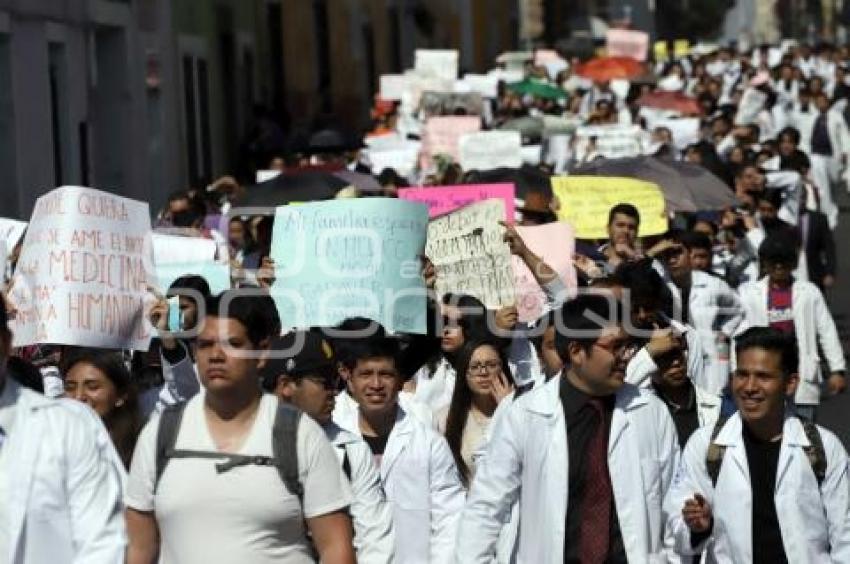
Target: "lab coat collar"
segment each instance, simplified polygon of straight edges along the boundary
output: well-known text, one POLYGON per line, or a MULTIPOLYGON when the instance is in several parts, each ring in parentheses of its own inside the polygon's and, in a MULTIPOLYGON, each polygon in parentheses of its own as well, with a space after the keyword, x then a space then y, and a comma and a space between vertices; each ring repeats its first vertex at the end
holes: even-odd
POLYGON ((396 420, 389 437, 384 455, 382 459, 380 468, 382 479, 386 479, 386 477, 405 449, 409 447, 409 436, 414 433, 415 418, 407 414, 400 404, 397 404, 396 420))
MULTIPOLYGON (((562 410, 559 392, 563 374, 552 378, 542 386, 535 388, 526 395, 524 405, 525 409, 539 415, 547 416, 553 416, 562 410)), ((645 404, 647 400, 640 392, 638 388, 629 384, 624 384, 616 394, 615 410, 628 411, 645 404)))

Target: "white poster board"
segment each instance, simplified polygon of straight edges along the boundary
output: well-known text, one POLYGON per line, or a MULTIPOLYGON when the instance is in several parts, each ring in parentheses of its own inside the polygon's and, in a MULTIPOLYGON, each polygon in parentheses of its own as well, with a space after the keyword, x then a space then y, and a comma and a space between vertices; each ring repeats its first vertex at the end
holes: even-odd
POLYGON ((18 313, 10 323, 16 347, 45 343, 124 349, 147 350, 151 336, 149 323, 145 319, 145 306, 149 299, 148 286, 152 281, 150 247, 144 244, 151 230, 148 204, 90 188, 65 186, 50 191, 36 201, 13 280, 11 299, 18 313))
POLYGON ((449 293, 467 294, 479 298, 489 310, 515 304, 513 261, 509 248, 503 240, 505 230, 498 222, 504 218, 505 210, 503 200, 490 199, 476 203, 435 219, 429 224, 426 248, 426 255, 434 265, 437 276, 435 290, 439 297, 449 293))
POLYGON ((418 75, 429 77, 428 76, 452 82, 458 78, 458 68, 459 54, 458 50, 445 50, 417 49, 415 52, 415 58, 414 69, 418 75))
POLYGON ((522 165, 521 146, 521 134, 517 131, 489 130, 466 134, 459 138, 459 162, 464 171, 478 170, 485 171, 501 167, 517 168, 522 165))
POLYGON ((638 156, 641 152, 641 128, 636 125, 603 125, 601 126, 590 126, 578 128, 576 132, 576 157, 579 161, 583 161, 592 153, 609 159, 638 156))

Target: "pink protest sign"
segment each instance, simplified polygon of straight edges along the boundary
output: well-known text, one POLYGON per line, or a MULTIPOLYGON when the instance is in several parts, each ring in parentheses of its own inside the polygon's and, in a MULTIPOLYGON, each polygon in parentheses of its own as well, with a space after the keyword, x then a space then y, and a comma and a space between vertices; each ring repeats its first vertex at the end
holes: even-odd
MULTIPOLYGON (((556 222, 543 225, 516 228, 530 250, 556 271, 570 292, 574 292, 577 286, 576 274, 572 261, 575 241, 573 228, 566 222, 556 222)), ((513 263, 515 286, 516 305, 520 321, 525 322, 533 321, 542 315, 546 301, 546 297, 531 271, 519 257, 513 256, 513 263)), ((565 301, 567 296, 560 296, 560 301, 565 301)))
POLYGON ((430 217, 440 216, 473 203, 493 198, 500 199, 504 202, 506 220, 513 222, 515 189, 514 184, 507 183, 505 184, 489 184, 406 188, 398 190, 399 198, 423 203, 428 206, 430 217))
POLYGON ((606 34, 606 48, 608 56, 619 56, 630 57, 641 62, 646 62, 649 45, 649 34, 640 31, 617 29, 609 29, 606 34))
POLYGON ((437 116, 426 119, 422 139, 421 168, 426 169, 430 168, 434 156, 442 154, 450 156, 457 163, 459 159, 459 140, 462 135, 479 131, 481 127, 481 118, 477 116, 437 116))

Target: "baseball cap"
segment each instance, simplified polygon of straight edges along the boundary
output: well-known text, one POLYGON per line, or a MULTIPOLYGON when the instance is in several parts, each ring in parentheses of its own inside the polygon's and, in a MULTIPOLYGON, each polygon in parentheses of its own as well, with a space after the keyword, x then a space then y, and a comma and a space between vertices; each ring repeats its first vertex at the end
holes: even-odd
POLYGON ((271 357, 262 370, 263 385, 267 389, 273 389, 279 377, 284 374, 296 379, 308 375, 316 375, 324 377, 330 380, 336 376, 336 362, 334 352, 329 341, 317 329, 294 331, 273 339, 270 345, 271 357))

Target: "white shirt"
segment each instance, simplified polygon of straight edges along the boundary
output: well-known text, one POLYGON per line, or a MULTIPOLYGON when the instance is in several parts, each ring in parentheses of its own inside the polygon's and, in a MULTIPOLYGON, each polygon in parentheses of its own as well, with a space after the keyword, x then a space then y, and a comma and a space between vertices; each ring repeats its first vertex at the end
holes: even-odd
MULTIPOLYGON (((125 504, 139 511, 154 511, 161 534, 160 564, 229 564, 237 562, 266 563, 278 562, 297 563, 314 563, 305 535, 304 519, 326 514, 348 507, 351 502, 350 488, 340 471, 336 455, 320 426, 308 417, 302 417, 299 424, 297 446, 300 480, 304 487, 303 516, 297 497, 288 492, 276 468, 269 466, 241 466, 220 474, 215 471, 215 459, 170 459, 154 496, 157 419, 152 420, 143 430, 135 450, 125 504)), ((175 448, 208 451, 217 450, 208 430, 203 410, 204 393, 200 393, 187 403, 175 448)), ((272 456, 272 428, 278 404, 277 398, 271 395, 264 395, 251 431, 238 454, 272 456)))
MULTIPOLYGON (((0 500, 8 500, 9 486, 7 482, 9 474, 7 450, 3 448, 3 443, 11 433, 15 415, 11 386, 4 384, 0 398, 0 500)), ((8 554, 9 536, 8 517, 6 508, 8 507, 8 503, 0 503, 0 555, 8 554)))

